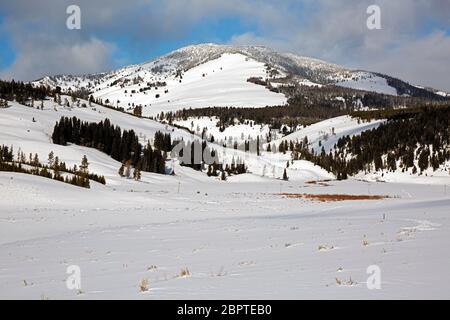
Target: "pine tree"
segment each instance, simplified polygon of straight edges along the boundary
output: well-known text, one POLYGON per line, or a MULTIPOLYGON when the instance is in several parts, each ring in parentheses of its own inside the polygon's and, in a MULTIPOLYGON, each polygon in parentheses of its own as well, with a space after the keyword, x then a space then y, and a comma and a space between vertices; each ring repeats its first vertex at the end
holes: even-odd
POLYGON ((395 155, 392 153, 388 153, 387 157, 387 161, 388 169, 394 172, 397 169, 395 155))
POLYGON ((135 168, 133 174, 133 176, 134 180, 139 181, 141 180, 141 172, 139 168, 135 168))
POLYGON ((79 167, 81 172, 87 175, 88 173, 88 169, 89 163, 87 158, 85 154, 82 159, 81 164, 79 167))
POLYGON ((281 142, 278 149, 280 150, 278 150, 279 152, 284 154, 285 152, 284 144, 285 143, 281 142))
POLYGON ((421 171, 421 172, 427 169, 429 165, 429 151, 428 149, 424 149, 420 154, 418 160, 418 165, 421 171))
POLYGON ((124 173, 125 169, 124 164, 122 163, 120 168, 118 172, 118 174, 122 177, 124 177, 124 173))
POLYGON ((48 166, 51 168, 53 168, 55 159, 54 156, 54 155, 53 151, 51 151, 48 156, 48 166))
POLYGON ((54 160, 52 168, 54 172, 54 175, 56 179, 60 178, 60 167, 59 158, 57 155, 54 160))
POLYGON ((257 156, 260 156, 260 139, 258 134, 257 139, 257 147, 256 145, 257 151, 257 156))
POLYGON ((283 180, 288 181, 289 179, 287 174, 287 170, 285 169, 284 168, 283 179, 283 180))
POLYGON ((89 174, 88 169, 89 163, 87 158, 86 155, 84 155, 81 162, 80 167, 79 165, 80 171, 80 178, 79 185, 86 188, 90 188, 89 174))
POLYGON ((207 176, 210 177, 214 174, 212 174, 213 167, 212 169, 212 165, 208 165, 208 167, 207 176))
POLYGON ((38 167, 40 164, 39 158, 37 152, 34 156, 32 163, 33 166, 38 167))

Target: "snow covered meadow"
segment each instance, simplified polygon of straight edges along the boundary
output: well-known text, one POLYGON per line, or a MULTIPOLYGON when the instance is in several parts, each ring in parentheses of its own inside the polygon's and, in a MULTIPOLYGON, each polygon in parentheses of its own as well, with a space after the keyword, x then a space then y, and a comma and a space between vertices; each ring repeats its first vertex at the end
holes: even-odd
MULTIPOLYGON (((250 173, 229 177, 226 182, 180 165, 173 160, 176 176, 142 173, 141 181, 122 178, 117 174, 120 163, 93 149, 73 145, 62 146, 51 144, 51 129, 61 116, 75 116, 85 121, 98 122, 106 118, 125 129, 134 129, 143 142, 152 138, 156 131, 169 132, 174 136, 189 137, 189 133, 146 119, 141 119, 96 105, 92 107, 54 107, 54 102, 46 101, 43 111, 14 103, 8 108, 0 110, 0 143, 28 153, 36 153, 44 160, 51 150, 69 165, 78 164, 83 155, 87 155, 91 171, 106 176, 106 186, 91 182, 91 190, 40 177, 0 171, 0 299, 309 299, 316 298, 333 299, 450 298, 450 256, 447 247, 450 242, 450 179, 444 173, 418 181, 407 173, 396 173, 403 178, 396 182, 377 181, 364 176, 338 182, 326 171, 306 161, 295 161, 288 169, 289 181, 282 181, 281 174, 289 155, 264 153, 246 157, 250 173), (68 290, 67 283, 69 266, 79 266, 81 273, 79 290, 68 290), (322 201, 321 195, 336 195, 337 201, 322 201), (365 195, 367 199, 345 200, 345 196, 365 195), (379 282, 380 288, 373 287, 374 275, 379 282)), ((309 136, 311 143, 325 142, 322 135, 329 134, 329 147, 333 145, 340 135, 356 134, 378 123, 359 123, 347 117, 339 117, 302 129, 298 137, 309 136)), ((222 159, 230 159, 233 151, 217 146, 222 159)))
POLYGON ((448 273, 449 259, 446 248, 450 226, 448 214, 449 194, 442 186, 427 186, 357 182, 328 182, 325 186, 296 182, 277 184, 253 179, 224 183, 200 180, 181 183, 154 179, 151 183, 120 189, 99 186, 88 190, 30 176, 3 172, 0 176, 0 189, 2 197, 0 250, 1 298, 60 299, 102 299, 106 298, 161 299, 227 298, 294 299, 327 298, 347 299, 412 298, 448 298, 450 293, 448 286, 450 279, 448 273), (284 193, 326 193, 357 194, 366 193, 388 195, 389 199, 373 201, 318 202, 299 199, 289 199, 279 194, 280 190, 284 193), (71 264, 81 267, 81 291, 68 290, 66 286, 66 270, 71 264), (381 271, 381 290, 369 290, 367 286, 367 267, 377 265, 381 271), (148 280, 148 291, 141 292, 139 286, 143 279, 148 280), (187 267, 189 275, 181 275, 187 267))

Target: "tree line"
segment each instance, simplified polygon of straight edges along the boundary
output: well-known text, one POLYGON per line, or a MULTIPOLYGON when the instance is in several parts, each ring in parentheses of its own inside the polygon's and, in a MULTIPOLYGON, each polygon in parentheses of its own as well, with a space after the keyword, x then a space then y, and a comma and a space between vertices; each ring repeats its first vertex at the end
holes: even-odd
POLYGON ((196 118, 201 117, 217 117, 219 120, 218 125, 221 131, 224 131, 226 128, 235 124, 236 120, 241 123, 246 123, 250 120, 255 124, 259 124, 263 125, 267 124, 273 129, 280 129, 284 125, 294 128, 300 125, 309 125, 331 117, 337 117, 346 113, 336 108, 331 107, 313 106, 309 108, 293 105, 288 105, 284 106, 277 106, 261 108, 214 107, 194 109, 185 109, 174 112, 168 112, 164 114, 160 114, 157 119, 166 121, 170 124, 176 120, 186 120, 192 117, 196 118))
POLYGON ((0 171, 14 172, 35 175, 85 188, 90 188, 90 180, 103 184, 107 184, 104 176, 99 175, 89 172, 89 163, 86 156, 83 157, 79 166, 74 165, 74 168, 68 168, 65 163, 59 160, 59 157, 54 155, 53 151, 48 155, 48 164, 42 164, 37 154, 29 154, 28 159, 23 152, 19 151, 15 159, 13 148, 2 145, 0 148, 0 171))
MULTIPOLYGON (((55 124, 52 136, 53 143, 61 145, 72 143, 82 146, 93 148, 105 153, 113 158, 113 159, 122 163, 130 162, 133 167, 137 167, 143 171, 165 174, 165 170, 166 152, 152 147, 149 142, 144 147, 139 143, 139 139, 133 130, 123 130, 118 126, 111 124, 110 120, 106 119, 98 123, 84 122, 75 117, 71 118, 63 117, 55 124)), ((160 141, 162 135, 158 134, 155 137, 155 145, 163 146, 167 149, 169 149, 168 143, 172 143, 163 136, 164 141, 160 141)))
POLYGON ((17 82, 13 80, 11 81, 4 81, 0 80, 0 99, 3 99, 7 101, 12 101, 16 100, 19 104, 25 104, 29 100, 44 100, 48 96, 54 96, 54 90, 47 86, 33 86, 31 83, 17 82))
POLYGON ((222 130, 234 124, 237 119, 241 124, 251 119, 257 124, 268 124, 273 129, 279 129, 284 125, 294 128, 300 125, 309 125, 327 119, 356 112, 364 108, 384 110, 393 110, 406 105, 412 108, 420 108, 424 106, 437 107, 448 105, 449 99, 432 93, 424 94, 419 97, 401 96, 396 96, 358 90, 331 85, 323 86, 281 86, 280 90, 289 97, 287 105, 258 108, 213 107, 194 109, 190 108, 158 115, 158 119, 171 123, 176 120, 186 120, 191 117, 216 117, 220 119, 219 126, 222 130))
POLYGON ((222 180, 226 180, 227 176, 243 174, 247 172, 247 167, 244 161, 238 158, 237 160, 233 157, 231 164, 227 164, 224 166, 219 160, 217 152, 214 148, 210 148, 206 140, 195 140, 193 141, 178 141, 181 152, 174 155, 180 159, 180 165, 182 166, 189 167, 197 171, 205 172, 209 176, 217 177, 220 176, 222 180), (190 153, 187 155, 183 154, 186 150, 190 153))
POLYGON ((309 149, 307 139, 295 143, 293 149, 293 160, 303 159, 310 161, 335 174, 339 180, 363 171, 367 172, 383 170, 393 171, 400 170, 404 172, 410 170, 414 174, 421 174, 429 168, 436 170, 445 162, 450 160, 450 107, 434 108, 425 107, 423 108, 395 113, 387 122, 374 129, 366 131, 352 137, 346 136, 339 139, 334 149, 327 154, 323 148, 319 152, 309 149))

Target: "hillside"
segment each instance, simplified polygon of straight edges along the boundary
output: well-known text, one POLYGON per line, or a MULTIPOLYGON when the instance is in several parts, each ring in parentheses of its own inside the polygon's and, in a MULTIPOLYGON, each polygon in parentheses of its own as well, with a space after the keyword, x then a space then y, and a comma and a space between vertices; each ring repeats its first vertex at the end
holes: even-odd
POLYGON ((204 44, 182 48, 163 56, 142 64, 129 66, 110 72, 95 75, 75 76, 66 75, 45 77, 33 83, 48 85, 54 88, 58 86, 64 90, 81 91, 112 106, 119 107, 132 111, 135 106, 142 105, 144 115, 156 115, 161 112, 173 111, 188 107, 196 108, 218 106, 263 107, 269 105, 283 105, 286 101, 286 95, 270 89, 288 86, 312 86, 335 85, 359 90, 363 90, 382 94, 442 99, 444 93, 438 94, 433 91, 411 85, 400 80, 377 73, 349 69, 322 61, 289 53, 285 54, 264 47, 252 46, 236 46, 204 44), (246 82, 251 78, 266 82, 267 86, 246 82))
MULTIPOLYGON (((169 133, 173 139, 182 139, 186 141, 197 140, 201 138, 191 135, 189 132, 159 123, 150 119, 140 118, 94 104, 90 107, 82 107, 83 101, 79 104, 75 103, 69 107, 61 106, 52 101, 45 101, 43 110, 22 105, 13 102, 9 108, 0 109, 0 124, 3 130, 0 134, 0 144, 13 147, 15 152, 20 150, 26 154, 37 153, 40 159, 45 162, 51 150, 70 166, 78 165, 83 155, 87 155, 91 164, 90 168, 96 173, 104 175, 108 185, 129 184, 128 180, 120 179, 117 173, 121 164, 96 150, 75 145, 63 146, 52 144, 51 137, 54 125, 62 117, 76 117, 82 120, 95 123, 108 119, 114 124, 119 126, 123 129, 134 130, 139 138, 140 142, 144 145, 149 141, 153 144, 153 139, 156 132, 169 133)), ((211 143, 211 148, 215 149, 222 163, 230 164, 239 158, 244 161, 250 173, 258 176, 265 175, 271 178, 281 179, 286 163, 291 156, 280 154, 270 154, 258 156, 254 154, 231 148, 225 148, 220 144, 211 143)), ((296 180, 328 179, 333 177, 321 168, 305 162, 301 162, 289 169, 290 176, 296 180)), ((186 169, 181 170, 177 162, 167 162, 168 167, 175 165, 175 172, 179 175, 191 171, 186 169)), ((204 173, 191 172, 187 177, 203 179, 207 177, 204 173)), ((147 174, 144 174, 143 180, 146 180, 147 174)))
POLYGON ((36 153, 44 164, 51 150, 70 166, 79 164, 85 154, 89 161, 89 171, 106 176, 106 185, 93 182, 88 189, 33 175, 11 172, 0 172, 0 288, 0 298, 41 299, 162 299, 261 298, 339 298, 360 299, 447 297, 449 293, 444 283, 448 282, 447 257, 439 247, 449 239, 448 207, 449 177, 430 172, 427 177, 398 172, 385 173, 385 180, 361 174, 339 182, 334 175, 306 160, 292 160, 292 151, 278 151, 284 141, 302 140, 307 135, 311 146, 330 149, 345 136, 359 137, 387 122, 384 118, 361 121, 349 116, 336 117, 298 128, 286 136, 278 129, 278 139, 272 141, 274 152, 266 151, 269 143, 262 146, 259 154, 234 149, 233 145, 221 145, 224 139, 255 139, 271 132, 267 125, 256 125, 249 121, 228 126, 223 132, 217 129, 217 118, 190 118, 177 122, 195 133, 169 125, 63 95, 41 101, 28 98, 28 87, 20 98, 26 105, 11 100, 0 108, 0 145, 11 146, 15 152, 36 153), (118 172, 121 163, 96 149, 70 144, 64 146, 52 143, 54 126, 64 115, 94 124, 108 119, 123 130, 134 130, 141 143, 154 143, 154 134, 159 131, 185 141, 199 140, 205 127, 217 138, 207 145, 215 149, 221 161, 229 164, 240 157, 248 167, 248 173, 228 176, 225 181, 181 165, 177 159, 169 159, 165 165, 175 169, 175 176, 143 172, 140 181, 120 176, 118 172), (79 290, 67 290, 67 268, 73 264, 82 269, 82 284, 79 290), (375 264, 382 270, 382 290, 368 290, 368 267, 375 264), (282 179, 285 171, 289 179, 282 179))

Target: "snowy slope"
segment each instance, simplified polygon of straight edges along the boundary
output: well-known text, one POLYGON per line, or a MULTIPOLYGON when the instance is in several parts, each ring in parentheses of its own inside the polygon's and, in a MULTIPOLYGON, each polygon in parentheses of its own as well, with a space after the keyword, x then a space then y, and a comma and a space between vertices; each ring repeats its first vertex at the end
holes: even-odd
POLYGON ((403 94, 420 95, 433 94, 433 91, 417 88, 410 90, 412 86, 400 80, 376 73, 350 69, 316 59, 289 53, 282 53, 260 46, 238 46, 207 44, 201 44, 181 48, 151 61, 140 64, 127 66, 114 71, 98 74, 78 76, 63 75, 59 76, 48 76, 33 83, 54 87, 59 86, 64 90, 77 90, 82 89, 91 93, 96 97, 108 101, 110 105, 123 107, 129 111, 133 110, 133 105, 144 105, 144 114, 149 115, 191 107, 195 108, 212 106, 259 107, 270 105, 283 105, 286 101, 286 96, 272 92, 266 88, 246 81, 250 76, 270 81, 273 87, 279 87, 283 85, 299 85, 314 86, 333 85, 394 95, 399 91, 403 94), (167 86, 153 86, 158 82, 165 82, 167 86), (150 84, 152 88, 141 93, 150 84))
MULTIPOLYGON (((139 90, 144 85, 135 85, 125 88, 109 87, 94 93, 94 97, 113 102, 121 101, 116 105, 127 108, 130 103, 144 106, 143 114, 148 116, 170 111, 174 111, 185 108, 194 108, 214 106, 259 107, 270 105, 282 105, 286 103, 286 97, 282 94, 271 92, 262 86, 247 82, 247 78, 254 77, 266 78, 266 72, 264 64, 248 58, 240 54, 225 54, 220 57, 188 70, 184 73, 181 82, 178 78, 168 77, 163 79, 168 85, 140 93, 139 90), (131 95, 132 90, 137 92, 131 95)), ((144 82, 151 82, 153 78, 147 78, 142 74, 144 82)))
POLYGON ((439 91, 435 93, 437 94, 444 97, 450 97, 450 94, 446 92, 442 91, 439 91))
MULTIPOLYGON (((116 185, 134 183, 120 178, 117 173, 120 164, 98 151, 74 145, 66 146, 54 145, 51 141, 51 135, 54 125, 62 116, 71 117, 76 117, 84 121, 99 122, 106 118, 110 119, 111 123, 127 130, 133 129, 139 137, 142 143, 152 142, 155 132, 160 131, 164 133, 170 133, 173 139, 182 139, 186 141, 192 141, 200 138, 185 131, 168 126, 149 119, 139 118, 94 104, 93 107, 65 107, 57 106, 53 101, 46 101, 43 111, 18 104, 12 102, 10 108, 0 110, 0 124, 2 128, 0 135, 0 143, 9 146, 13 146, 16 153, 19 149, 27 155, 37 153, 43 163, 51 151, 69 166, 78 165, 83 155, 87 155, 91 164, 90 169, 94 172, 105 176, 108 185, 116 185)), ((231 148, 225 148, 221 145, 211 143, 211 148, 215 149, 222 163, 229 164, 239 159, 245 162, 250 173, 275 179, 281 179, 286 163, 289 159, 289 155, 264 153, 260 156, 231 148)), ((288 170, 291 179, 300 180, 329 179, 334 177, 321 168, 307 163, 300 162, 288 170)), ((167 164, 171 166, 176 165, 175 172, 179 175, 185 174, 190 179, 208 179, 204 173, 199 173, 189 169, 179 167, 176 161, 167 164)), ((145 174, 144 181, 148 178, 155 175, 145 174)))
POLYGON ((27 155, 36 152, 43 163, 47 159, 48 154, 52 151, 70 166, 80 163, 82 156, 86 154, 91 164, 91 170, 96 173, 104 175, 109 180, 117 175, 117 169, 121 165, 108 156, 96 150, 73 145, 66 147, 52 144, 51 135, 54 125, 62 116, 71 117, 76 117, 84 121, 99 122, 109 118, 113 124, 118 125, 123 129, 129 130, 133 129, 140 138, 142 145, 152 139, 157 131, 171 134, 174 138, 178 137, 189 138, 189 134, 183 131, 167 127, 154 121, 138 118, 96 105, 91 108, 73 107, 69 108, 58 106, 51 101, 46 101, 42 111, 12 102, 11 107, 0 111, 0 125, 2 129, 0 133, 0 144, 14 147, 16 153, 19 149, 27 155))
POLYGON ((247 140, 255 139, 259 136, 264 139, 269 133, 271 131, 269 125, 265 125, 255 124, 254 121, 248 121, 248 124, 242 123, 235 123, 234 125, 228 126, 222 131, 219 125, 220 120, 216 117, 191 117, 184 120, 175 120, 174 123, 195 132, 195 134, 200 135, 204 132, 206 139, 207 137, 209 141, 213 136, 215 141, 219 144, 226 143, 231 146, 233 141, 243 142, 247 140))
MULTIPOLYGON (((342 116, 323 121, 301 129, 293 133, 273 142, 277 147, 283 141, 302 141, 306 137, 308 138, 309 148, 314 150, 316 153, 320 153, 323 146, 326 153, 330 153, 341 137, 358 135, 365 131, 377 128, 377 127, 386 120, 375 120, 368 122, 358 121, 358 119, 347 116, 342 116)), ((387 170, 369 173, 361 172, 355 178, 371 181, 398 183, 410 183, 432 185, 443 185, 450 184, 450 163, 448 160, 435 171, 431 167, 424 171, 422 175, 412 173, 413 169, 409 167, 409 170, 404 172, 400 165, 400 161, 397 162, 397 169, 394 173, 387 170)), ((415 161, 416 168, 418 166, 417 159, 415 161)), ((386 161, 386 155, 383 160, 386 161)))
POLYGON ((333 148, 341 137, 357 135, 364 131, 374 129, 384 122, 383 120, 377 120, 369 122, 361 122, 357 119, 349 116, 342 116, 322 121, 301 129, 279 140, 274 142, 278 146, 281 141, 302 141, 306 136, 310 145, 309 147, 314 149, 316 152, 320 152, 323 146, 327 153, 333 148), (321 146, 318 145, 320 141, 321 146))
POLYGON ((344 87, 367 91, 390 95, 397 95, 397 92, 395 88, 390 86, 385 78, 368 72, 354 72, 350 77, 346 77, 341 79, 337 79, 336 85, 344 87))

